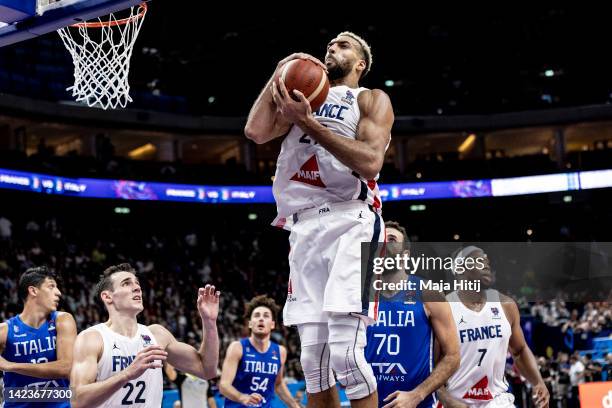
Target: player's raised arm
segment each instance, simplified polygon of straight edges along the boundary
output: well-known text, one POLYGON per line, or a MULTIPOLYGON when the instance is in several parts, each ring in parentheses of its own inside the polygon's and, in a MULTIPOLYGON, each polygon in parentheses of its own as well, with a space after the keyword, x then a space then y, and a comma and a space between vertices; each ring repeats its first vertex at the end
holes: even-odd
POLYGON ((520 323, 520 314, 517 305, 511 298, 502 295, 502 306, 511 326, 511 335, 509 343, 509 349, 516 365, 521 373, 529 382, 533 387, 533 397, 536 407, 541 408, 549 407, 549 393, 539 371, 536 359, 526 343, 520 323))
POLYGON ((166 354, 160 346, 150 346, 139 352, 129 367, 102 381, 97 382, 97 366, 103 350, 103 340, 99 333, 94 331, 86 331, 78 335, 74 347, 74 360, 71 375, 71 385, 73 389, 73 397, 72 404, 73 408, 98 406, 104 402, 131 380, 139 377, 148 369, 161 368, 163 362, 166 358, 166 354))
POLYGON ((178 341, 167 329, 160 325, 153 325, 149 327, 159 343, 164 346, 168 354, 168 363, 180 370, 204 379, 211 379, 216 377, 219 357, 219 341, 216 322, 218 314, 220 292, 215 290, 214 286, 206 284, 206 288, 199 288, 197 304, 202 321, 202 342, 199 350, 185 343, 178 341))
POLYGON ((281 363, 280 370, 277 377, 275 383, 275 391, 278 396, 283 402, 286 406, 296 408, 300 408, 300 404, 294 399, 289 390, 284 380, 284 367, 286 362, 287 352, 286 348, 280 345, 281 363))
POLYGON ((244 130, 246 137, 259 144, 265 143, 287 133, 291 127, 291 123, 284 119, 279 113, 272 96, 272 85, 277 72, 288 62, 294 59, 308 59, 318 64, 325 70, 326 66, 313 56, 303 53, 294 53, 279 62, 275 71, 254 103, 248 116, 247 123, 244 130))
POLYGON ((11 372, 32 377, 46 379, 69 379, 71 370, 73 357, 73 348, 77 333, 76 324, 74 319, 70 313, 59 313, 56 321, 57 335, 57 360, 44 363, 18 363, 8 362, 0 356, 0 371, 11 372))

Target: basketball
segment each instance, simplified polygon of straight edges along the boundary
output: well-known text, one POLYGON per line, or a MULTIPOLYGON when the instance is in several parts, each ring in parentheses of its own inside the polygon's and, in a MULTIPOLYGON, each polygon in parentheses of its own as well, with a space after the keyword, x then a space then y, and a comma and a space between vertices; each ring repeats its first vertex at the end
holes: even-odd
POLYGON ((322 68, 310 60, 300 59, 296 59, 290 61, 283 66, 276 79, 282 78, 291 97, 297 101, 297 97, 292 93, 294 89, 298 90, 303 93, 310 103, 312 111, 316 111, 323 104, 327 97, 329 90, 329 81, 325 72, 322 68))

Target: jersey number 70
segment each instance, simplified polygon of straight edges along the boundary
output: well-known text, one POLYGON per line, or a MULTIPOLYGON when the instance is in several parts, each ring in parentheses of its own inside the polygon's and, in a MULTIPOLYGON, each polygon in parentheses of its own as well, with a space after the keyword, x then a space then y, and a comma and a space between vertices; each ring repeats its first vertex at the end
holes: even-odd
POLYGON ((378 356, 386 342, 386 351, 388 355, 398 355, 400 351, 400 339, 399 335, 395 334, 374 334, 374 338, 380 338, 382 339, 377 348, 376 353, 378 356))

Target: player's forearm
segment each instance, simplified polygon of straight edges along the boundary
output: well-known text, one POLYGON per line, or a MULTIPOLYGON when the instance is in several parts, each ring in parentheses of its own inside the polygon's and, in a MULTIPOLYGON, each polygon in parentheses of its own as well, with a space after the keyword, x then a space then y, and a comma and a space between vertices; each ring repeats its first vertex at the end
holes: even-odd
POLYGON ((219 390, 223 396, 235 402, 240 402, 240 398, 244 395, 243 394, 235 388, 231 383, 227 383, 223 381, 219 383, 219 390))
POLYGON ((436 392, 439 400, 443 404, 444 408, 465 408, 466 406, 462 401, 458 400, 451 396, 445 386, 441 386, 436 392))
POLYGON ((51 362, 35 364, 27 363, 10 363, 7 371, 36 378, 47 379, 66 379, 70 378, 70 372, 72 364, 71 361, 60 360, 51 362))
POLYGON ((278 115, 276 111, 276 106, 273 100, 270 89, 272 85, 273 77, 271 77, 261 92, 250 110, 245 128, 245 136, 257 143, 264 143, 275 138, 274 132, 275 126, 278 119, 278 115))
POLYGON ((296 408, 300 408, 300 406, 295 400, 291 394, 287 386, 283 380, 280 384, 275 387, 275 391, 277 395, 283 402, 286 406, 296 408))
POLYGON ((338 135, 333 132, 321 124, 313 117, 313 116, 309 116, 306 121, 298 125, 303 132, 310 136, 345 165, 366 179, 373 179, 379 173, 383 163, 383 157, 374 149, 362 141, 338 135))
POLYGON ((219 341, 216 321, 204 320, 202 321, 203 339, 199 351, 200 358, 202 362, 203 372, 203 379, 211 379, 217 377, 217 369, 219 361, 219 341))
POLYGON ((453 354, 445 354, 436 365, 431 374, 418 386, 414 390, 423 400, 429 395, 443 386, 459 366, 460 360, 460 356, 453 354))
POLYGON ((71 404, 72 408, 86 408, 99 405, 106 401, 109 397, 128 383, 129 381, 128 377, 124 370, 103 381, 84 385, 76 385, 74 388, 74 396, 71 404))
POLYGON ((517 355, 513 356, 516 365, 520 372, 527 380, 530 384, 534 385, 543 382, 543 380, 539 371, 535 357, 529 348, 525 346, 517 355))

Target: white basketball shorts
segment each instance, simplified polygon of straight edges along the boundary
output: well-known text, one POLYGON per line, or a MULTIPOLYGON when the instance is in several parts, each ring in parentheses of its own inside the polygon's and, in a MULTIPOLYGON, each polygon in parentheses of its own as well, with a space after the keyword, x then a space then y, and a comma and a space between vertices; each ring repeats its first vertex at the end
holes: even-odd
POLYGON ((354 313, 361 315, 369 325, 374 322, 377 311, 376 302, 370 302, 369 292, 363 288, 369 289, 372 272, 368 271, 362 285, 362 256, 361 243, 373 243, 367 255, 371 263, 371 258, 378 256, 379 243, 385 242, 385 229, 382 217, 364 201, 353 201, 331 204, 303 211, 294 216, 290 237, 290 252, 289 256, 290 276, 287 300, 283 311, 284 325, 297 325, 305 323, 327 322, 327 312, 354 313))

